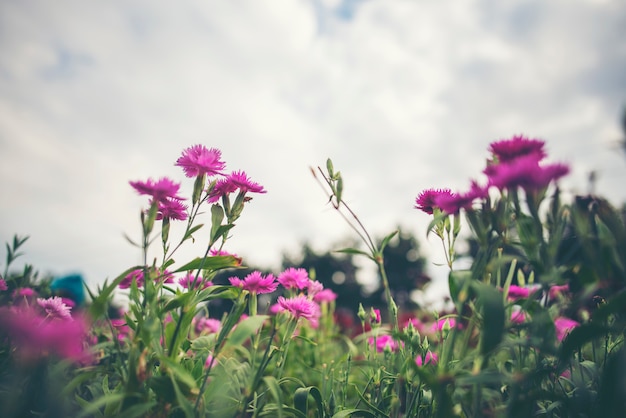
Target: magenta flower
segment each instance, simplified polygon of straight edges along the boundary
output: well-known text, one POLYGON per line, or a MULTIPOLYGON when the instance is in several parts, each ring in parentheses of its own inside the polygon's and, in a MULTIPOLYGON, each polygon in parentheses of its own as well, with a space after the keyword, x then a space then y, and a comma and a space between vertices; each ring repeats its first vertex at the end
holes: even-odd
POLYGON ((72 319, 71 312, 71 307, 66 305, 61 298, 56 296, 47 299, 41 298, 37 298, 37 303, 45 312, 48 318, 68 320, 72 319))
POLYGON ((162 272, 160 272, 158 277, 157 278, 160 282, 168 284, 174 283, 174 275, 167 269, 162 272))
POLYGON ((119 289, 126 289, 131 287, 131 282, 135 281, 138 288, 141 288, 144 284, 144 274, 142 269, 136 269, 129 273, 119 284, 119 289))
POLYGON ((423 211, 428 214, 433 214, 434 208, 439 208, 435 201, 443 196, 452 196, 453 194, 450 189, 444 188, 446 189, 427 189, 422 191, 417 197, 415 203, 415 208, 423 211))
POLYGON ((521 324, 525 322, 526 320, 526 314, 522 311, 513 311, 511 314, 511 322, 515 324, 521 324))
POLYGON ((320 303, 331 302, 337 299, 338 295, 333 291, 330 289, 324 289, 314 295, 313 297, 313 301, 317 303, 320 303))
POLYGON ((551 286, 549 289, 549 298, 550 300, 554 300, 565 293, 569 292, 569 284, 565 284, 563 285, 559 285, 551 286))
POLYGON ((434 365, 438 363, 438 356, 437 354, 430 351, 427 351, 423 359, 421 355, 419 355, 415 358, 415 362, 418 367, 422 367, 423 365, 432 364, 434 365))
POLYGON ((220 160, 221 156, 221 151, 214 148, 208 149, 204 146, 199 144, 190 147, 184 150, 181 157, 178 158, 175 165, 182 167, 184 172, 187 177, 197 177, 206 174, 210 176, 221 174, 225 167, 225 163, 220 160))
POLYGON ((197 289, 201 284, 203 289, 208 287, 213 286, 213 282, 209 281, 205 281, 203 284, 203 278, 200 276, 196 277, 195 273, 188 272, 185 276, 179 279, 178 282, 183 288, 188 289, 197 289))
POLYGON ((555 327, 557 336, 557 340, 560 342, 576 327, 580 325, 578 322, 566 317, 557 317, 554 322, 555 327))
POLYGON ((315 300, 315 298, 318 294, 324 290, 324 287, 322 283, 318 281, 314 280, 309 280, 306 287, 307 287, 307 294, 309 298, 313 298, 315 300))
POLYGON ((157 214, 156 219, 159 220, 166 218, 174 220, 186 220, 188 216, 187 211, 187 205, 184 205, 179 198, 174 199, 170 198, 158 202, 158 210, 157 214))
MULTIPOLYGON (((372 337, 368 338, 368 343, 371 345, 376 344, 376 351, 380 353, 384 352, 386 347, 390 352, 395 352, 400 346, 398 342, 393 339, 390 335, 381 335, 376 338, 372 337)), ((400 344, 404 345, 401 341, 400 344)))
POLYGON ((508 301, 515 301, 521 299, 525 299, 529 297, 532 289, 515 285, 510 285, 507 296, 508 301))
POLYGON ((470 190, 464 193, 460 193, 441 194, 435 197, 435 206, 438 207, 443 211, 449 214, 454 214, 459 213, 460 209, 471 209, 474 200, 487 198, 488 192, 488 187, 484 187, 473 181, 470 190))
POLYGON ((0 278, 0 291, 4 291, 8 290, 8 287, 6 281, 4 279, 0 278))
POLYGON ((304 295, 299 295, 299 296, 287 299, 281 296, 278 298, 277 303, 283 310, 288 312, 297 319, 304 318, 310 321, 316 321, 319 317, 320 313, 319 306, 314 302, 310 300, 304 295))
POLYGON ((216 203, 222 196, 225 196, 238 190, 242 193, 252 192, 253 193, 266 193, 266 190, 259 184, 250 180, 244 171, 235 171, 227 176, 226 178, 219 180, 209 194, 208 203, 216 203))
POLYGON ((236 277, 231 277, 229 280, 232 286, 239 287, 252 293, 259 294, 271 293, 275 291, 278 286, 278 283, 272 274, 268 274, 267 276, 263 276, 261 272, 255 271, 246 276, 243 280, 236 277))
POLYGON ((15 298, 22 297, 27 299, 32 297, 36 295, 36 291, 34 289, 30 288, 19 288, 14 290, 13 294, 13 298, 15 298))
POLYGON ((569 173, 569 167, 562 164, 554 164, 545 166, 541 166, 539 157, 535 154, 530 154, 525 156, 519 157, 509 162, 498 164, 488 166, 483 172, 489 177, 489 186, 494 186, 501 190, 520 187, 528 191, 538 190, 548 186, 550 182, 555 181, 569 173))
POLYGON ((175 183, 168 178, 164 177, 156 181, 150 178, 146 182, 136 181, 130 181, 129 184, 141 195, 147 195, 152 196, 153 201, 163 202, 169 199, 185 200, 177 195, 180 187, 180 183, 175 183))
POLYGON ((287 269, 280 273, 277 280, 281 285, 287 289, 296 289, 301 290, 307 288, 310 282, 308 274, 306 270, 302 268, 294 268, 292 267, 287 269))
POLYGON ((73 321, 44 318, 31 309, 20 309, 0 308, 0 332, 6 333, 17 347, 17 354, 28 360, 33 360, 51 354, 76 361, 84 361, 88 356, 85 346, 86 339, 89 327, 87 321, 81 317, 75 317, 73 321))
POLYGON ((453 328, 456 327, 457 323, 455 319, 456 318, 440 318, 442 319, 438 319, 435 323, 433 323, 431 327, 431 331, 435 332, 439 331, 439 332, 443 331, 445 327, 449 328, 453 328))
POLYGON ((497 141, 491 143, 489 149, 495 157, 497 157, 499 163, 508 162, 522 156, 533 155, 540 159, 544 158, 546 155, 543 148, 546 142, 538 139, 529 139, 522 135, 517 135, 509 139, 497 141))
POLYGON ((194 318, 195 324, 194 328, 195 328, 196 333, 200 334, 203 333, 210 334, 219 332, 221 328, 221 321, 217 320, 218 319, 203 317, 194 318))

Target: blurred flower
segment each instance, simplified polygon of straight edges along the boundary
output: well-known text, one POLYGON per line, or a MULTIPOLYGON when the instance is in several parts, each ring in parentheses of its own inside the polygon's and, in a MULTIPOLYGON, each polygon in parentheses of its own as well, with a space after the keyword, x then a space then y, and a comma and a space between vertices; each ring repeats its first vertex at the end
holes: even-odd
POLYGON ((44 318, 39 315, 31 308, 6 308, 0 308, 0 331, 8 335, 17 348, 16 354, 27 360, 31 360, 51 354, 76 361, 84 361, 89 354, 85 347, 86 338, 89 327, 87 321, 82 316, 76 316, 73 321, 44 318))
POLYGON ((197 289, 201 284, 203 289, 214 285, 212 282, 207 280, 203 282, 203 278, 200 276, 197 277, 197 280, 195 274, 189 271, 185 276, 179 279, 178 282, 183 288, 188 289, 197 289))
POLYGON ((494 186, 501 190, 504 189, 512 189, 517 187, 521 187, 528 191, 538 190, 548 186, 550 182, 555 181, 569 173, 569 167, 562 164, 555 164, 543 166, 539 165, 540 159, 537 154, 531 154, 520 157, 508 162, 488 166, 484 171, 489 179, 489 185, 494 186))
POLYGON ((194 325, 195 332, 199 334, 204 333, 210 334, 219 332, 221 325, 221 321, 217 319, 204 317, 195 317, 194 320, 195 324, 194 325))
POLYGON ((4 291, 8 290, 8 287, 6 281, 4 279, 0 278, 0 291, 4 291))
POLYGON ((415 208, 423 211, 428 214, 433 214, 434 209, 439 207, 436 204, 436 200, 444 196, 454 196, 450 189, 444 188, 446 189, 427 189, 420 192, 416 199, 415 203, 415 208))
POLYGON ((551 286, 548 291, 550 300, 554 300, 559 296, 564 294, 565 293, 569 292, 569 284, 565 284, 563 285, 559 285, 551 286))
POLYGON ((186 220, 188 216, 187 211, 187 205, 185 205, 180 201, 183 200, 178 198, 174 199, 170 198, 158 202, 158 210, 157 214, 156 219, 159 220, 166 218, 174 220, 186 220))
POLYGON ((180 187, 180 183, 175 183, 168 178, 164 177, 156 181, 150 178, 146 182, 138 181, 130 181, 129 184, 141 195, 147 195, 152 196, 153 201, 163 202, 169 199, 185 200, 177 195, 180 187))
POLYGON ((540 159, 546 156, 543 148, 545 144, 544 141, 537 139, 529 139, 522 135, 517 135, 509 139, 497 141, 491 143, 489 149, 495 157, 497 157, 499 163, 511 161, 519 157, 529 155, 535 155, 540 159))
POLYGON ((181 167, 187 177, 197 177, 206 174, 210 176, 221 174, 225 167, 225 163, 220 160, 221 156, 221 151, 215 148, 207 149, 204 145, 197 144, 184 150, 181 156, 176 161, 175 166, 181 167))
POLYGON ((378 324, 382 324, 380 323, 382 322, 380 309, 376 309, 372 308, 370 312, 370 318, 371 322, 378 324))
POLYGON ((215 360, 214 356, 210 353, 209 353, 206 359, 204 366, 206 368, 212 367, 213 364, 215 360))
POLYGON ((37 298, 37 303, 45 312, 48 317, 46 318, 72 320, 71 311, 71 307, 67 305, 63 302, 62 298, 56 296, 47 299, 41 298, 37 298))
POLYGON ((510 301, 516 301, 520 299, 527 299, 531 294, 533 292, 538 288, 534 287, 523 287, 515 285, 510 285, 508 290, 507 299, 510 301))
POLYGON ((296 289, 300 290, 304 289, 308 287, 310 281, 306 270, 302 268, 294 268, 292 267, 285 270, 278 276, 277 280, 281 285, 287 289, 296 289))
POLYGON ((376 344, 376 350, 380 353, 385 351, 385 348, 392 352, 395 352, 399 346, 398 342, 393 339, 390 335, 381 335, 375 338, 373 337, 368 338, 368 344, 372 345, 376 344))
POLYGON ((431 331, 435 332, 439 331, 443 331, 447 329, 453 328, 457 326, 457 323, 455 318, 442 318, 434 322, 431 327, 431 331))
MULTIPOLYGON (((336 300, 338 295, 335 292, 330 289, 324 289, 316 293, 313 297, 313 301, 318 303, 329 302, 336 300)), ((317 282, 313 282, 311 283, 315 283, 317 282)))
POLYGON ((511 322, 515 324, 521 324, 525 322, 526 320, 526 313, 520 310, 518 311, 513 311, 511 314, 511 322))
POLYGON ((138 288, 142 287, 144 283, 144 274, 142 269, 136 269, 129 273, 119 284, 119 289, 126 289, 131 287, 131 282, 135 281, 138 288))
POLYGON ((314 302, 308 299, 306 296, 301 295, 296 297, 287 299, 281 296, 278 298, 277 303, 283 310, 288 312, 297 319, 302 318, 315 321, 319 316, 319 306, 314 302))
POLYGON ((309 280, 306 287, 307 287, 307 294, 309 298, 315 298, 315 296, 324 290, 324 287, 322 283, 318 281, 314 280, 309 280))
POLYGON ((422 367, 424 365, 428 364, 432 364, 434 365, 438 363, 438 356, 437 354, 430 351, 427 351, 423 360, 421 355, 419 355, 415 358, 415 362, 418 367, 422 367))
POLYGON ((435 197, 435 206, 440 208, 443 211, 449 214, 456 214, 462 209, 471 209, 474 200, 478 199, 482 199, 486 197, 488 193, 488 188, 484 187, 473 181, 469 191, 460 194, 456 193, 445 194, 441 194, 435 197))
POLYGON ((566 317, 557 317, 554 322, 555 327, 557 336, 557 340, 560 342, 568 335, 571 330, 580 325, 578 322, 566 317))
POLYGON ((243 280, 236 277, 231 277, 229 280, 232 285, 247 290, 252 293, 258 294, 271 293, 275 291, 278 286, 278 282, 275 281, 275 278, 271 273, 264 277, 260 271, 254 271, 246 276, 243 280))

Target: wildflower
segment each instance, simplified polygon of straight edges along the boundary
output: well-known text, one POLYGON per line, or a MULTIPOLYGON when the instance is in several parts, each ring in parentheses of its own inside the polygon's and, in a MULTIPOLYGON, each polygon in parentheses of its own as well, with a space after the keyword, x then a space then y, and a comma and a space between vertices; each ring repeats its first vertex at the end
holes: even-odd
POLYGON ((157 278, 157 279, 163 283, 169 284, 174 283, 174 277, 173 273, 166 269, 162 272, 161 272, 157 278))
POLYGON ((180 183, 175 183, 168 178, 164 177, 156 181, 155 181, 150 178, 145 182, 137 181, 130 181, 129 184, 141 195, 147 195, 152 196, 153 201, 162 202, 166 201, 168 199, 185 200, 177 195, 180 187, 180 183))
POLYGON ((555 181, 569 173, 569 167, 562 164, 555 164, 544 166, 540 166, 540 157, 536 154, 530 154, 525 156, 519 157, 509 162, 488 166, 483 172, 489 177, 489 186, 494 186, 501 190, 504 189, 512 189, 517 187, 521 187, 525 190, 530 191, 541 189, 548 186, 550 182, 555 181))
POLYGON ((286 299, 282 296, 278 298, 277 303, 283 310, 288 312, 297 319, 302 318, 309 320, 316 320, 319 316, 319 306, 314 302, 302 295, 292 298, 286 299))
POLYGON ((427 351, 423 359, 421 355, 419 355, 415 358, 415 362, 418 367, 422 367, 423 365, 432 364, 434 365, 438 363, 438 356, 437 354, 430 351, 427 351))
POLYGON ((158 202, 158 210, 156 218, 157 220, 161 220, 165 218, 175 220, 186 220, 188 216, 187 211, 187 205, 184 205, 179 198, 174 199, 170 198, 158 202))
POLYGON ((71 307, 67 305, 63 302, 62 298, 56 296, 47 299, 41 298, 37 298, 37 303, 45 312, 48 318, 70 320, 72 319, 70 311, 71 311, 71 307))
POLYGON ((8 287, 6 281, 4 279, 0 278, 0 291, 4 291, 8 290, 8 287))
MULTIPOLYGON (((325 290, 323 285, 321 282, 314 280, 309 280, 306 287, 307 287, 307 293, 309 297, 314 299, 319 293, 325 290)), ((318 301, 316 300, 316 302, 320 302, 318 301)), ((330 291, 333 293, 335 292, 330 291)))
POLYGON ((431 331, 435 332, 439 331, 439 332, 448 330, 457 326, 457 322, 456 322, 455 318, 442 318, 434 322, 431 327, 431 331))
POLYGON ((34 289, 30 288, 19 288, 14 290, 13 294, 13 298, 22 297, 27 299, 32 297, 36 295, 36 291, 34 289))
POLYGON ((470 190, 464 193, 458 194, 460 193, 441 194, 435 197, 435 206, 440 208, 443 211, 449 214, 456 214, 462 209, 471 209, 474 200, 484 198, 487 196, 488 188, 480 186, 479 184, 473 181, 470 190))
POLYGON ((452 196, 453 194, 450 189, 444 188, 446 189, 427 189, 422 191, 417 197, 415 203, 415 208, 423 211, 428 214, 433 214, 434 208, 439 208, 436 204, 436 200, 442 196, 452 196))
POLYGON ((380 325, 382 321, 381 316, 380 309, 376 309, 372 308, 370 312, 370 318, 371 322, 376 324, 379 325, 380 325))
POLYGON ((127 337, 128 337, 131 331, 130 327, 127 324, 125 319, 119 318, 115 318, 117 319, 111 319, 111 324, 117 332, 117 337, 118 341, 122 341, 127 337))
POLYGON ((50 354, 76 361, 84 361, 89 354, 85 349, 85 341, 89 327, 85 318, 78 316, 72 321, 52 319, 47 320, 39 315, 32 309, 22 309, 0 308, 0 332, 6 333, 17 347, 17 353, 25 359, 32 360, 50 354))
POLYGON ((204 364, 205 369, 206 368, 211 368, 215 360, 214 356, 210 353, 209 353, 204 364))
POLYGON ((390 335, 381 335, 375 338, 373 337, 368 338, 369 345, 376 345, 376 351, 380 353, 385 351, 385 349, 390 350, 388 351, 395 352, 399 347, 399 343, 393 339, 390 335))
POLYGON ((208 203, 216 203, 221 197, 234 192, 238 190, 242 193, 252 192, 253 193, 266 193, 266 190, 259 184, 250 180, 246 173, 243 171, 235 171, 217 182, 209 194, 208 203))
POLYGON ((526 320, 526 315, 523 311, 519 310, 521 311, 513 311, 511 314, 511 322, 515 324, 521 324, 525 322, 526 320))
POLYGON ((580 325, 578 322, 566 317, 557 317, 554 322, 555 327, 558 341, 562 341, 571 331, 571 330, 580 325))
POLYGON ((508 162, 520 157, 530 155, 534 155, 540 159, 546 156, 544 149, 545 142, 538 139, 529 139, 522 135, 515 135, 511 139, 496 141, 491 143, 489 149, 497 159, 499 163, 508 162))
POLYGON ((531 289, 526 287, 522 287, 515 285, 510 285, 508 290, 507 299, 510 301, 515 301, 521 299, 525 299, 529 297, 531 292, 531 289))
MULTIPOLYGON (((319 303, 327 302, 331 302, 337 299, 338 296, 335 292, 330 289, 324 289, 314 295, 313 297, 313 301, 319 303)), ((313 282, 311 283, 315 283, 317 282, 313 282)))
POLYGON ((275 281, 275 278, 271 273, 264 277, 260 271, 254 271, 246 276, 243 280, 236 277, 231 277, 229 280, 231 284, 236 287, 239 287, 252 293, 258 294, 271 293, 275 291, 278 286, 278 282, 275 281))
POLYGON ((197 334, 205 333, 210 334, 219 332, 221 327, 221 321, 217 319, 204 317, 194 318, 195 325, 194 328, 197 334))
POLYGON ((201 284, 203 289, 208 287, 213 286, 213 282, 209 281, 204 281, 203 283, 203 278, 199 276, 196 279, 196 275, 190 272, 188 272, 185 276, 179 279, 178 282, 183 288, 188 289, 197 289, 201 284))
POLYGON ((197 177, 206 174, 210 176, 221 174, 225 167, 225 163, 220 160, 221 156, 221 151, 215 148, 207 149, 205 146, 198 144, 185 149, 180 157, 176 161, 175 166, 182 167, 184 172, 187 177, 197 177))
POLYGON ((310 282, 307 271, 302 268, 293 268, 293 267, 285 270, 278 276, 277 280, 281 285, 287 289, 297 289, 301 290, 307 288, 310 282))
POLYGON ((131 287, 131 282, 135 281, 138 288, 142 287, 144 283, 144 274, 142 269, 136 269, 129 273, 119 284, 119 289, 126 289, 131 287))
POLYGON ((565 293, 569 292, 569 284, 565 284, 563 285, 559 285, 551 286, 548 291, 550 300, 554 300, 565 293))

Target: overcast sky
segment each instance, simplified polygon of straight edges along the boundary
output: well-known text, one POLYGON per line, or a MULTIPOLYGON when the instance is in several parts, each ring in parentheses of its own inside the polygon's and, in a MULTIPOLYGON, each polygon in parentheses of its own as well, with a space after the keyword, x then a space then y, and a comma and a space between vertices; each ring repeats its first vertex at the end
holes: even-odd
MULTIPOLYGON (((344 176, 346 199, 374 235, 383 236, 399 225, 421 238, 421 249, 431 262, 442 262, 438 242, 424 239, 428 216, 412 208, 419 191, 431 187, 466 188, 470 178, 479 177, 491 141, 521 133, 546 140, 550 160, 571 163, 572 173, 561 185, 570 193, 586 193, 588 172, 598 170, 596 190, 618 205, 626 199, 626 157, 614 144, 620 138, 619 117, 626 99, 626 4, 619 0, 436 1, 414 0, 258 0, 158 2, 146 1, 53 1, 0 0, 0 182, 2 194, 0 236, 6 242, 15 234, 30 235, 23 260, 56 275, 80 270, 91 284, 113 277, 140 260, 140 252, 125 241, 123 234, 139 238, 138 214, 147 202, 133 191, 127 181, 167 176, 181 182, 187 192, 192 184, 174 164, 183 149, 197 143, 221 149, 229 170, 242 169, 268 190, 248 204, 225 249, 243 255, 249 264, 278 268, 282 252, 295 252, 305 240, 324 251, 352 233, 326 203, 325 196, 310 174, 310 166, 324 165, 329 156, 344 176)), ((204 253, 201 243, 186 249, 176 259, 181 262, 204 253)))

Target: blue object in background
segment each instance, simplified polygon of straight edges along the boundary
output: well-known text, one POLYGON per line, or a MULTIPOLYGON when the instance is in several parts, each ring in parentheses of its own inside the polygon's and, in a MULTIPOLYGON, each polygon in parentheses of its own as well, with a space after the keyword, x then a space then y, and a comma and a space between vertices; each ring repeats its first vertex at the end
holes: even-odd
POLYGON ((84 287, 84 282, 83 277, 79 274, 73 274, 54 279, 50 284, 50 288, 53 294, 57 296, 68 298, 72 300, 76 303, 76 306, 81 306, 84 304, 86 297, 84 287))

